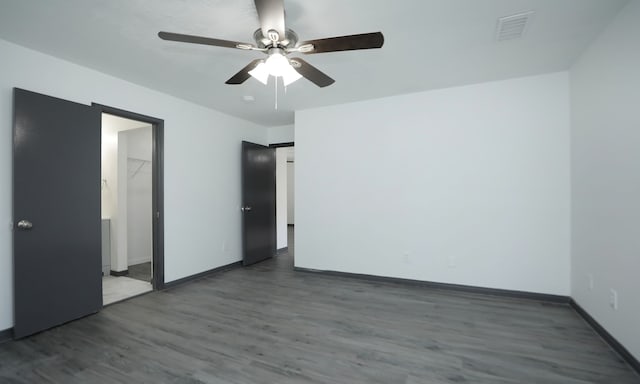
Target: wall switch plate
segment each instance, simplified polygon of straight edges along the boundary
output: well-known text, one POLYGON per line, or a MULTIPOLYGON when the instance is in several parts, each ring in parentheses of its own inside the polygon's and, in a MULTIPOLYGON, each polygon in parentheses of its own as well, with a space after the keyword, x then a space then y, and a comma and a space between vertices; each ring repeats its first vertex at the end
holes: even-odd
POLYGON ((612 309, 617 310, 618 308, 618 295, 616 290, 612 289, 610 291, 610 303, 609 303, 612 309))

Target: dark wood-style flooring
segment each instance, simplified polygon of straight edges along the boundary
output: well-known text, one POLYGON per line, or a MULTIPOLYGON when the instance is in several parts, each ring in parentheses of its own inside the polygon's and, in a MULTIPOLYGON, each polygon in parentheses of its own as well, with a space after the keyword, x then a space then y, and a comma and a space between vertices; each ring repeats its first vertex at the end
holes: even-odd
POLYGON ((0 383, 289 383, 548 383, 567 384, 590 383, 640 383, 640 378, 566 305, 445 291, 391 283, 372 282, 292 271, 292 257, 285 255, 251 267, 232 270, 164 291, 155 292, 104 308, 100 313, 25 339, 0 345, 0 383))
POLYGON ((143 281, 149 282, 151 281, 152 271, 151 266, 151 262, 145 262, 147 263, 142 263, 128 266, 128 272, 127 277, 143 281))

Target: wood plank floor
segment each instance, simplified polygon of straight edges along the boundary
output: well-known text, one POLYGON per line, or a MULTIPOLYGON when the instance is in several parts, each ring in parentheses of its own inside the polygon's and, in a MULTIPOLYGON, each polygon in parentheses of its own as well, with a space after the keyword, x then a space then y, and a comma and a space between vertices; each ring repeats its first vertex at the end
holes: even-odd
POLYGON ((161 292, 155 292, 107 307, 100 313, 25 339, 0 345, 0 383, 404 383, 616 383, 640 383, 640 379, 568 306, 415 287, 391 283, 375 283, 292 271, 292 257, 281 256, 255 266, 226 272, 161 292))
POLYGON ((151 262, 144 263, 138 264, 128 266, 128 273, 127 277, 134 279, 150 282, 151 280, 152 271, 151 262))

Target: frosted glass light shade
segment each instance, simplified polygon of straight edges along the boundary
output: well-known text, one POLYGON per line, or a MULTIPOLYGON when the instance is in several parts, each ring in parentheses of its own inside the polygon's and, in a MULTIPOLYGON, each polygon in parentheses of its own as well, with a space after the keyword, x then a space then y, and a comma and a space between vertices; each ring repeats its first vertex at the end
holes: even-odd
POLYGON ((292 83, 296 81, 302 77, 290 64, 285 71, 283 71, 282 75, 284 86, 287 86, 292 83))
POLYGON ((266 85, 268 81, 269 73, 269 69, 268 71, 267 66, 263 61, 256 66, 253 70, 249 71, 249 74, 257 80, 266 85))
POLYGON ((249 71, 250 75, 265 85, 267 84, 269 75, 276 77, 282 77, 284 85, 286 86, 294 82, 302 77, 291 65, 286 57, 279 53, 274 53, 269 56, 266 61, 258 64, 253 70, 249 71))

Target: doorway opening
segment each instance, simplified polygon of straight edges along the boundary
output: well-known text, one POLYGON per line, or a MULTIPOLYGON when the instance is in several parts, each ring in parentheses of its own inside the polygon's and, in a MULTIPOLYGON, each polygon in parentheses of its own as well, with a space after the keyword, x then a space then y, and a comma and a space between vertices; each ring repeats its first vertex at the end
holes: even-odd
POLYGON ((102 109, 101 140, 101 188, 103 305, 107 305, 162 288, 164 281, 161 220, 161 175, 162 121, 152 118, 98 105, 102 109))
POLYGON ((290 257, 292 264, 294 259, 295 217, 295 150, 294 143, 283 143, 279 144, 272 144, 271 147, 275 147, 276 151, 276 229, 277 237, 276 242, 278 255, 286 254, 290 257))

